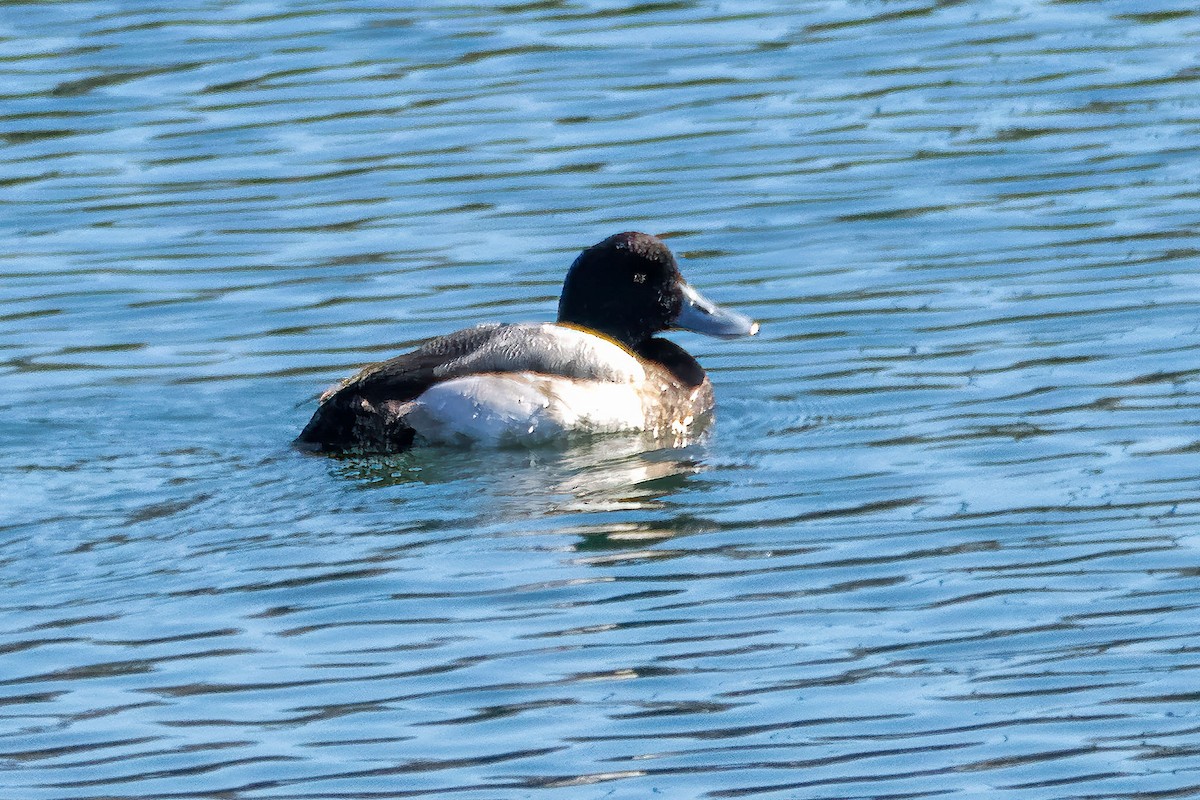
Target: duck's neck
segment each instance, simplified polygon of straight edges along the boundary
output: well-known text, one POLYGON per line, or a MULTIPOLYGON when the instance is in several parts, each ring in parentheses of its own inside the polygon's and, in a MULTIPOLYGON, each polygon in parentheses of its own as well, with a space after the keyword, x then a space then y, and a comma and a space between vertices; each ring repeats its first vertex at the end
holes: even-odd
POLYGON ((684 349, 670 340, 652 337, 632 349, 640 357, 660 364, 668 370, 683 384, 690 387, 700 386, 706 379, 706 373, 697 361, 684 349))
POLYGON ((596 324, 567 317, 560 313, 555 323, 595 333, 612 340, 631 352, 636 352, 638 348, 638 341, 626 327, 605 323, 596 324))

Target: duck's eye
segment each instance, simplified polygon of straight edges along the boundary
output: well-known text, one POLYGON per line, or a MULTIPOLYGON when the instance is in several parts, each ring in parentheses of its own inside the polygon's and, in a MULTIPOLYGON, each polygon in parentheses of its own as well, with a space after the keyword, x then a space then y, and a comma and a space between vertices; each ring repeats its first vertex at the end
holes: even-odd
POLYGON ((635 273, 633 276, 633 281, 637 284, 644 284, 647 279, 647 274, 643 273, 635 273))

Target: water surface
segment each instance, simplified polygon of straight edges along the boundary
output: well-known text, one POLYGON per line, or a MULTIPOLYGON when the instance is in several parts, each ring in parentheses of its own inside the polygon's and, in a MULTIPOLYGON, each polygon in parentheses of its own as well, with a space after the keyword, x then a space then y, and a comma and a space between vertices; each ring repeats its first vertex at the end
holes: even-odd
POLYGON ((1200 598, 1200 302, 1197 159, 1200 14, 1183 3, 1065 2, 353 4, 305 2, 118 4, 90 1, 0 5, 0 582, 0 796, 33 800, 165 798, 887 797, 1172 798, 1200 796, 1197 615, 1200 598), (361 365, 477 320, 551 320, 564 269, 582 247, 626 228, 665 234, 696 286, 764 323, 758 339, 730 343, 679 334, 716 383, 720 416, 710 439, 683 450, 647 452, 620 437, 564 450, 481 452, 430 449, 385 459, 314 459, 289 447, 321 389, 361 365))

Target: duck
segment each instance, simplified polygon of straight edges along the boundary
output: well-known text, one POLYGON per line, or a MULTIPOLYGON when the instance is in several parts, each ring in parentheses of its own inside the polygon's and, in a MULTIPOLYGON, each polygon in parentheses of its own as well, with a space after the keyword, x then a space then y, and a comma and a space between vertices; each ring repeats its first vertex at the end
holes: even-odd
POLYGON ((332 453, 392 453, 424 444, 482 446, 535 445, 585 435, 641 433, 655 441, 676 446, 690 442, 710 423, 714 409, 713 386, 703 367, 684 348, 658 334, 673 330, 691 331, 725 339, 757 335, 759 323, 708 300, 683 279, 676 257, 659 237, 630 230, 613 235, 582 251, 568 270, 561 291, 555 323, 485 323, 434 338, 414 350, 368 366, 321 394, 315 413, 295 441, 300 449, 332 453))

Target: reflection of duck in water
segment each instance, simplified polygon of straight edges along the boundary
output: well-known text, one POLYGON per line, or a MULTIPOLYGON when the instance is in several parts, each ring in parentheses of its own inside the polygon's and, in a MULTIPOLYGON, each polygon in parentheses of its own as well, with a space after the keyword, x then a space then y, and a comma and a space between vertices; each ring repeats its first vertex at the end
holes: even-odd
POLYGON ((415 527, 425 535, 444 527, 446 534, 514 536, 533 546, 531 537, 543 536, 578 538, 572 549, 583 551, 625 550, 711 527, 704 519, 670 511, 669 498, 704 490, 706 484, 696 478, 709 469, 706 444, 698 443, 684 447, 650 448, 641 434, 618 434, 575 441, 571 447, 506 448, 490 451, 484 462, 471 450, 417 447, 400 453, 343 458, 329 464, 337 475, 370 490, 400 487, 399 498, 424 521, 415 527), (435 492, 403 490, 412 485, 437 488, 435 492))
POLYGON ((583 251, 569 270, 560 298, 558 321, 552 324, 485 324, 433 339, 416 350, 370 366, 324 394, 316 412, 297 440, 298 444, 315 450, 372 452, 401 451, 416 442, 501 444, 551 441, 576 433, 644 432, 665 442, 687 441, 713 411, 712 386, 701 366, 681 347, 654 334, 675 328, 724 337, 754 335, 759 326, 747 318, 712 304, 684 282, 671 251, 657 237, 630 231, 615 235, 583 251))

